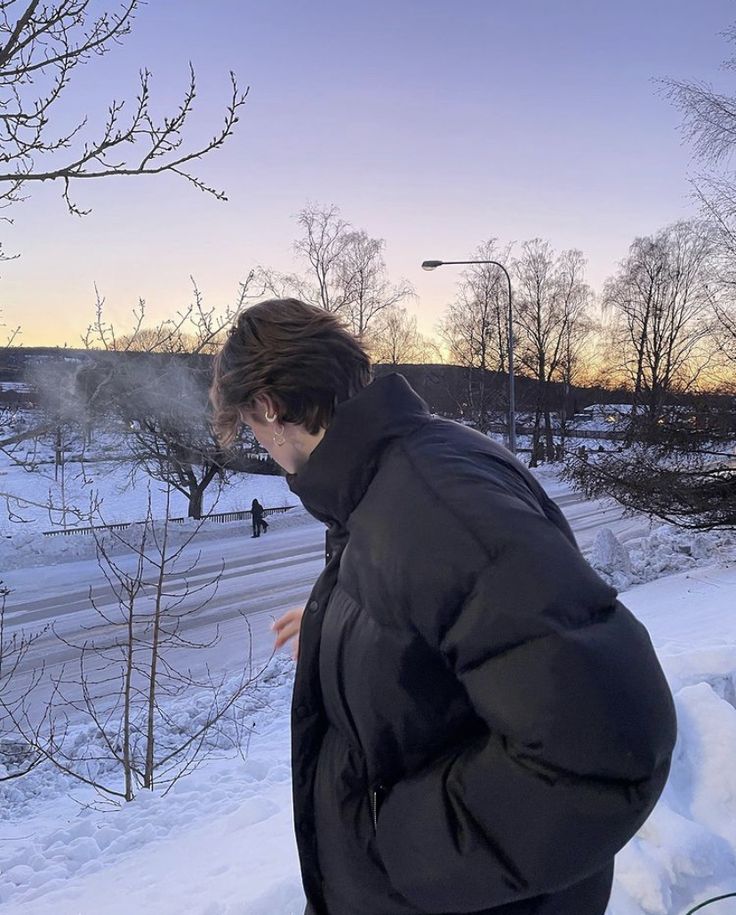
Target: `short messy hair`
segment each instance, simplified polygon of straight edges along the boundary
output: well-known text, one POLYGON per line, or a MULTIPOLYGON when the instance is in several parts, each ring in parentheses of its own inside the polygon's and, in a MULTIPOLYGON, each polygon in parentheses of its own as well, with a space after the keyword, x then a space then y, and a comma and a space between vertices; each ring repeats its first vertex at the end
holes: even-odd
POLYGON ((257 395, 268 394, 275 403, 280 421, 304 425, 308 432, 315 434, 328 426, 337 404, 351 397, 373 380, 370 359, 361 341, 346 328, 336 315, 297 299, 267 299, 240 312, 215 360, 210 396, 213 407, 212 423, 218 440, 224 447, 232 444, 243 421, 242 410, 253 410, 257 395))

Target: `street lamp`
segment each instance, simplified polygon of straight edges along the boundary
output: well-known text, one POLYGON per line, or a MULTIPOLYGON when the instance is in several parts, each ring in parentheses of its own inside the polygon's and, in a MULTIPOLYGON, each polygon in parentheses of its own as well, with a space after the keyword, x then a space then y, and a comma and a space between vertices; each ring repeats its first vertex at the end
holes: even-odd
POLYGON ((424 260, 421 266, 425 270, 430 271, 444 265, 459 265, 488 264, 496 266, 502 270, 506 277, 508 285, 508 332, 509 366, 509 450, 516 455, 515 401, 513 330, 512 291, 510 275, 504 265, 498 262, 490 260, 449 261, 433 260, 424 260))

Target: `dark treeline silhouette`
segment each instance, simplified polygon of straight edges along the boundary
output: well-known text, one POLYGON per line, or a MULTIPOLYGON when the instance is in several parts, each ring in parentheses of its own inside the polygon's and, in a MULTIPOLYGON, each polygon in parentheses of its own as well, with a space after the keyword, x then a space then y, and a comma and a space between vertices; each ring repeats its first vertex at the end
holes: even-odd
MULTIPOLYGON (((204 388, 209 376, 211 356, 199 354, 161 354, 132 351, 101 353, 93 350, 50 347, 10 347, 0 353, 0 384, 27 382, 32 374, 32 367, 49 362, 65 362, 71 374, 77 375, 77 391, 86 399, 96 390, 102 366, 124 366, 135 375, 136 361, 141 365, 172 360, 200 376, 204 388)), ((473 418, 467 408, 468 392, 479 383, 479 370, 460 366, 435 363, 423 364, 375 365, 374 370, 377 377, 395 371, 402 373, 434 413, 453 418, 473 418)), ((632 404, 633 392, 622 386, 588 385, 565 385, 561 382, 552 382, 550 400, 553 411, 570 417, 595 404, 632 404)), ((726 394, 693 391, 680 393, 672 392, 665 405, 714 410, 727 409, 733 398, 726 394)), ((489 409, 495 415, 507 410, 508 374, 485 370, 485 386, 490 392, 489 409)), ((537 383, 535 379, 516 374, 517 412, 533 411, 537 383)), ((0 396, 9 401, 38 402, 38 393, 31 388, 28 393, 18 394, 13 391, 0 392, 0 396)))

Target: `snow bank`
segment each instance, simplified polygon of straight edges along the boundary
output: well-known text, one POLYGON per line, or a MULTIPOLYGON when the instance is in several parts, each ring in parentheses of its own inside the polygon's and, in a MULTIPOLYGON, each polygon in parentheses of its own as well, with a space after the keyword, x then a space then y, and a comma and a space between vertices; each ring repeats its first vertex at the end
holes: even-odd
MULTIPOLYGON (((648 628, 676 701, 678 736, 669 780, 658 804, 648 822, 617 857, 613 896, 607 915, 680 915, 700 901, 736 890, 736 723, 736 565, 703 567, 640 585, 620 594, 622 600, 648 628)), ((725 900, 703 910, 710 915, 732 915, 736 910, 736 900, 725 900)))
MULTIPOLYGON (((736 766, 736 708, 718 695, 707 682, 683 688, 675 694, 679 732, 669 781, 653 814, 637 835, 617 856, 613 897, 607 915, 674 915, 707 898, 736 890, 736 766)), ((736 911, 733 899, 720 909, 713 907, 714 913, 736 911)))
POLYGON ((294 664, 281 657, 275 660, 251 697, 247 712, 252 718, 251 748, 247 759, 210 760, 201 769, 176 784, 168 796, 142 791, 133 802, 114 810, 94 809, 95 795, 46 766, 17 781, 0 784, 0 809, 3 818, 0 846, 0 907, 13 915, 99 913, 189 913, 203 915, 288 915, 301 915, 304 906, 291 823, 288 713, 294 664))
POLYGON ((618 589, 624 589, 671 574, 720 561, 727 562, 736 556, 736 531, 719 531, 697 532, 680 529, 668 524, 662 524, 654 529, 648 536, 631 540, 625 545, 606 527, 597 534, 592 547, 586 557, 590 563, 603 578, 618 589))
MULTIPOLYGON (((5 784, 0 795, 0 904, 11 915, 128 915, 129 911, 175 915, 302 915, 304 903, 292 830, 289 753, 290 661, 275 660, 270 689, 262 694, 263 703, 253 709, 254 730, 247 760, 212 761, 176 786, 168 797, 144 795, 117 811, 99 811, 78 806, 95 798, 48 769, 35 771, 26 781, 5 784)), ((621 596, 648 628, 675 694, 679 728, 671 775, 661 799, 647 823, 617 857, 613 894, 607 915, 679 915, 707 897, 736 890, 736 614, 736 568, 720 566, 675 575, 632 588, 621 596)), ((711 908, 715 915, 729 915, 728 901, 711 908)))

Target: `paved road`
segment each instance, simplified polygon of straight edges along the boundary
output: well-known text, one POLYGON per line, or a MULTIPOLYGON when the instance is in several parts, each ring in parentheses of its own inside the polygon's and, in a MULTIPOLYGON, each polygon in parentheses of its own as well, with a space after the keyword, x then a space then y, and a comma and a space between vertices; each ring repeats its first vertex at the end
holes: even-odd
MULTIPOLYGON (((240 668, 252 646, 255 662, 260 663, 269 656, 273 640, 270 623, 287 609, 303 604, 323 564, 324 527, 307 517, 301 526, 273 530, 256 541, 226 535, 197 547, 198 562, 193 570, 181 568, 166 579, 167 600, 172 604, 189 588, 190 594, 180 606, 188 612, 180 623, 189 640, 207 641, 219 633, 220 643, 206 655, 222 671, 240 668), (218 577, 217 586, 207 584, 218 577)), ((47 671, 55 671, 78 658, 79 650, 57 639, 56 634, 76 643, 107 640, 115 628, 111 622, 120 618, 119 603, 112 589, 93 561, 67 563, 47 569, 18 570, 2 576, 13 591, 7 600, 6 633, 22 628, 30 632, 51 624, 51 628, 41 635, 22 666, 27 673, 43 664, 47 671), (92 610, 90 596, 99 612, 92 610)), ((624 518, 621 508, 613 503, 584 500, 580 495, 557 487, 552 493, 573 527, 583 551, 589 548, 601 527, 611 527, 623 541, 647 532, 649 523, 639 518, 624 518)), ((178 655, 180 662, 202 667, 204 652, 182 649, 178 655)), ((115 559, 123 567, 132 567, 132 559, 115 559)), ((151 606, 151 596, 144 596, 141 606, 151 606)), ((186 557, 191 568, 193 556, 186 557)))

